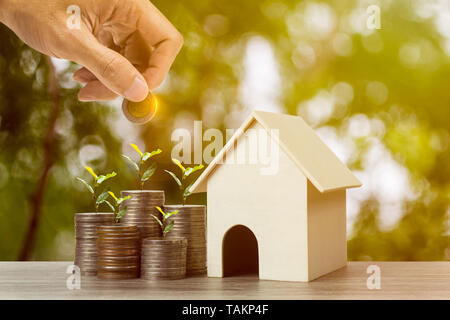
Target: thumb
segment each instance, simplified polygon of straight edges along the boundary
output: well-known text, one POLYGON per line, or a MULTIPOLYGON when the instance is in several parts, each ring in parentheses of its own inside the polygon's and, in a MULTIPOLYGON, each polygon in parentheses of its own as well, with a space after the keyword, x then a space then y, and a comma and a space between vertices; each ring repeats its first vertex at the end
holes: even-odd
POLYGON ((131 101, 141 101, 145 99, 149 90, 145 79, 135 67, 123 56, 117 52, 104 46, 100 43, 92 35, 88 35, 88 40, 84 41, 85 47, 81 49, 78 55, 77 63, 81 64, 91 71, 107 88, 131 101))

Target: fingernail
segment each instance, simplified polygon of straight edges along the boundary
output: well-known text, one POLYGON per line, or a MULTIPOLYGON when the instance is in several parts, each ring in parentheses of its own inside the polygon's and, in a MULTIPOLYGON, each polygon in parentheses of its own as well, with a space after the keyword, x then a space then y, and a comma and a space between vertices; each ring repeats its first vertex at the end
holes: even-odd
POLYGON ((146 82, 144 78, 140 75, 134 79, 133 83, 129 89, 125 91, 124 95, 126 99, 137 102, 141 101, 145 99, 148 93, 148 87, 146 82))

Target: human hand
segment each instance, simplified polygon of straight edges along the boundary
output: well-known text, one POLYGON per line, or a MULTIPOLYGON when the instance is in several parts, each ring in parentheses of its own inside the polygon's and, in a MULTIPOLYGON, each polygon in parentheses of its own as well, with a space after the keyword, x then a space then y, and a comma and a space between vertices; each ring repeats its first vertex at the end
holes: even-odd
POLYGON ((49 56, 71 60, 85 67, 74 73, 74 80, 86 84, 77 95, 81 101, 101 100, 111 100, 120 95, 131 101, 142 101, 150 91, 160 85, 171 66, 183 43, 183 37, 155 6, 148 0, 46 0, 0 0, 0 20, 11 29, 29 46, 49 56), (72 5, 79 6, 81 15, 80 28, 69 28, 67 21, 70 16, 67 12, 67 8, 72 5))

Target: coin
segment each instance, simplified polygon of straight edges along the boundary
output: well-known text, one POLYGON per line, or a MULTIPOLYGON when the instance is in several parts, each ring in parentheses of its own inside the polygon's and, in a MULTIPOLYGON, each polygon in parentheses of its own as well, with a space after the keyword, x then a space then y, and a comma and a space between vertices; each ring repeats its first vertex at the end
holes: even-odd
POLYGON ((135 102, 124 99, 122 103, 122 110, 127 119, 132 122, 138 124, 143 124, 151 120, 155 116, 157 109, 157 101, 155 97, 149 92, 148 96, 143 100, 139 102, 135 102))
POLYGON ((77 213, 74 218, 75 239, 76 241, 74 262, 80 269, 82 275, 95 275, 97 271, 97 240, 96 227, 100 225, 104 225, 113 223, 114 217, 113 213, 77 213))
POLYGON ((206 272, 206 210, 205 206, 193 205, 164 205, 165 212, 179 210, 178 214, 172 216, 167 222, 174 221, 174 226, 166 237, 169 239, 173 237, 186 237, 188 244, 186 262, 187 274, 202 274, 206 272))
POLYGON ((97 226, 97 232, 98 236, 97 243, 97 260, 98 278, 103 279, 125 279, 136 278, 139 276, 140 256, 140 239, 137 226, 129 226, 116 224, 108 226, 97 226))
POLYGON ((186 274, 187 240, 184 238, 173 238, 169 239, 152 237, 152 238, 143 239, 141 250, 141 276, 145 279, 176 279, 183 278, 186 274))
POLYGON ((162 207, 164 203, 164 191, 158 190, 125 190, 121 192, 121 197, 131 196, 131 198, 126 200, 122 205, 122 207, 127 207, 127 212, 120 222, 121 225, 136 225, 138 226, 141 238, 156 236, 161 236, 161 228, 151 215, 155 215, 160 216, 160 214, 155 207, 158 206, 162 207))

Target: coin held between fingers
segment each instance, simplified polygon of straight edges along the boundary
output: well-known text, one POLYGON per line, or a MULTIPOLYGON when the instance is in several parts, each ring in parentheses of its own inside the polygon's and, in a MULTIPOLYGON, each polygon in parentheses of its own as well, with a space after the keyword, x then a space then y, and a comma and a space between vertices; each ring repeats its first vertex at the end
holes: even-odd
POLYGON ((147 97, 142 101, 138 102, 134 102, 126 99, 123 100, 122 106, 122 110, 127 119, 131 122, 138 124, 144 124, 148 122, 155 116, 157 108, 157 102, 155 98, 150 92, 147 97))

